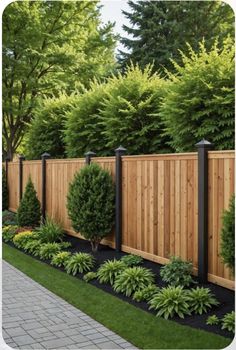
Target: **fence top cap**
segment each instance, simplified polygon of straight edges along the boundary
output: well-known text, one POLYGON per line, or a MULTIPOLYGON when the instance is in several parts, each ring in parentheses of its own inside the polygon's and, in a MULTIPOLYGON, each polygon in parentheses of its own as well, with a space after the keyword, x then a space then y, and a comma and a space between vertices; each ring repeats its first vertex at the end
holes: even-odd
POLYGON ((49 158, 52 156, 48 153, 46 152, 42 154, 41 157, 44 158, 49 158))
POLYGON ((127 149, 120 145, 116 150, 115 148, 115 152, 126 152, 127 150, 127 149))
POLYGON ((199 148, 211 148, 213 147, 213 143, 212 143, 208 141, 203 138, 200 142, 196 143, 195 146, 199 148))
POLYGON ((18 157, 20 159, 25 160, 25 156, 23 154, 19 154, 18 157))
POLYGON ((95 152, 89 151, 85 153, 85 156, 94 156, 97 154, 95 152))

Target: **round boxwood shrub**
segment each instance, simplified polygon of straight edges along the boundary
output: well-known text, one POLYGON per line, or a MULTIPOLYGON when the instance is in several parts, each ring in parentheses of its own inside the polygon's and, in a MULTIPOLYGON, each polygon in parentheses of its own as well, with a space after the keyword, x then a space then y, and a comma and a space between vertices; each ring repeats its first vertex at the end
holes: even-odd
POLYGON ((37 194, 35 190, 34 186, 30 177, 29 177, 23 196, 17 211, 17 221, 19 226, 31 226, 33 227, 39 225, 41 216, 40 203, 37 197, 37 194))
POLYGON ((235 270, 235 196, 233 195, 230 200, 229 209, 224 211, 223 217, 223 221, 221 233, 221 255, 223 259, 224 264, 226 264, 233 272, 234 274, 235 270))
POLYGON ((97 251, 100 241, 111 232, 114 221, 114 205, 115 193, 112 178, 108 171, 104 170, 96 163, 92 163, 92 164, 85 166, 80 172, 76 173, 74 179, 70 184, 67 199, 67 207, 69 216, 72 222, 73 228, 91 242, 92 248, 93 251, 97 251))

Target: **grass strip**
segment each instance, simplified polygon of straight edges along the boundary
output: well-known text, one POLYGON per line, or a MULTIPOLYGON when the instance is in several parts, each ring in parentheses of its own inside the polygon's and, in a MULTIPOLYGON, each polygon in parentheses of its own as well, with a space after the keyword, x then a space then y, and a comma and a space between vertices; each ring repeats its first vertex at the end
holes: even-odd
POLYGON ((194 329, 187 326, 180 325, 175 322, 156 317, 105 292, 93 286, 60 271, 21 252, 3 243, 3 259, 36 281, 49 290, 62 298, 72 305, 81 310, 105 326, 136 346, 141 349, 220 349, 224 348, 230 344, 232 340, 201 330, 194 329))

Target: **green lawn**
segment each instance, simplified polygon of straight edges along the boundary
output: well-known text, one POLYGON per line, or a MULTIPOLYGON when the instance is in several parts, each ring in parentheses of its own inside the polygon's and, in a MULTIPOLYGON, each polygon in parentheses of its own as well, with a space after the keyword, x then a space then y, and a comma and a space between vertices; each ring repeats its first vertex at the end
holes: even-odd
POLYGON ((231 340, 214 334, 180 325, 174 322, 164 320, 137 308, 93 286, 64 273, 42 262, 38 261, 3 243, 3 258, 11 264, 39 283, 71 304, 80 309, 93 318, 121 336, 141 349, 220 349, 224 348, 230 344, 231 340))

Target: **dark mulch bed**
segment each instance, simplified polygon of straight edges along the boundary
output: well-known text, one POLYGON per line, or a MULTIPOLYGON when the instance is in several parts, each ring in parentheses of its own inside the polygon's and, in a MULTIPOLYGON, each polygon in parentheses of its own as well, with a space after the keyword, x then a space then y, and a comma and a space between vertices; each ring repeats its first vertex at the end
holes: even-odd
MULTIPOLYGON (((208 316, 215 314, 220 318, 221 318, 227 313, 235 309, 234 302, 234 291, 233 291, 211 283, 205 284, 196 284, 199 286, 208 287, 213 292, 220 304, 220 305, 211 309, 207 314, 187 316, 183 319, 175 316, 172 320, 184 325, 218 334, 225 337, 231 338, 235 337, 232 333, 221 329, 221 326, 209 326, 205 324, 208 316)), ((117 252, 108 246, 100 245, 98 252, 93 254, 96 259, 96 265, 94 269, 95 271, 105 260, 112 259, 119 259, 127 253, 117 252)), ((89 282, 89 283, 129 303, 150 313, 155 314, 155 311, 148 309, 148 304, 144 302, 139 303, 132 300, 132 299, 121 294, 115 293, 110 285, 101 284, 96 280, 89 282)), ((91 246, 89 242, 85 240, 70 236, 66 236, 64 240, 69 242, 73 245, 68 250, 73 253, 78 251, 92 254, 91 250, 91 246)), ((160 269, 162 265, 144 259, 142 266, 151 269, 156 276, 156 284, 161 287, 167 286, 162 280, 160 276, 160 269)), ((78 274, 76 278, 82 279, 84 275, 78 274)), ((49 264, 50 264, 50 261, 43 261, 49 264)), ((61 267, 57 269, 64 271, 61 267)))

